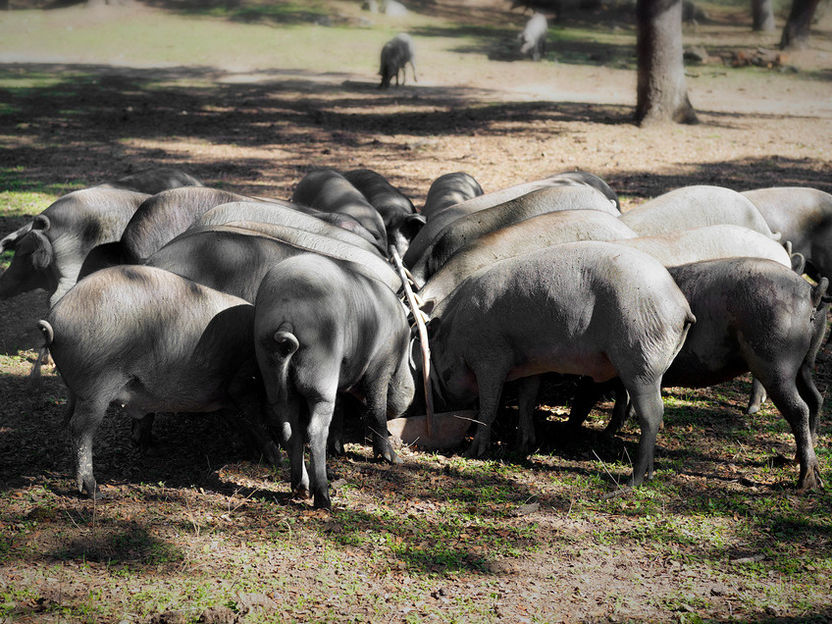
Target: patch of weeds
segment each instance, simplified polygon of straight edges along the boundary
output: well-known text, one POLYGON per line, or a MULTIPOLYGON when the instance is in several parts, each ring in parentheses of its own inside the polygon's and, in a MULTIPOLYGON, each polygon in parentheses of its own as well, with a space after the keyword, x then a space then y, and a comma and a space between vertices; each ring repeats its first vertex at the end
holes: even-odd
POLYGON ((381 509, 362 511, 348 509, 333 511, 333 518, 340 529, 330 535, 339 544, 383 549, 393 554, 414 570, 446 573, 466 570, 479 572, 487 570, 490 562, 499 556, 517 556, 534 542, 537 524, 527 522, 517 526, 466 514, 447 505, 440 513, 441 520, 425 515, 381 509))
POLYGON ((139 562, 144 565, 159 565, 180 562, 184 559, 183 553, 176 547, 150 535, 145 528, 132 523, 123 531, 113 534, 102 534, 77 540, 57 555, 62 558, 105 562, 109 564, 139 562))

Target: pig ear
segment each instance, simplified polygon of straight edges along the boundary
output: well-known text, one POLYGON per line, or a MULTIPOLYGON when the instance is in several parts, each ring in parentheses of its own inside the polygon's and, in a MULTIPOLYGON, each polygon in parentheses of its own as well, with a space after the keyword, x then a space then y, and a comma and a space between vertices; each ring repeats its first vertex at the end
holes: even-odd
POLYGON ((413 239, 426 224, 426 218, 420 214, 413 214, 405 218, 402 222, 399 231, 407 241, 412 241, 413 239))
POLYGON ((13 249, 17 246, 17 241, 32 229, 33 222, 29 222, 29 223, 0 240, 0 253, 7 249, 13 249))
POLYGON ((51 224, 49 218, 43 214, 38 214, 33 220, 32 225, 32 229, 45 231, 49 229, 51 224))
POLYGON ((53 255, 53 250, 50 240, 40 231, 34 229, 31 233, 35 242, 32 254, 32 260, 35 268, 39 270, 45 270, 51 263, 53 255))
POLYGON ((797 274, 802 275, 804 271, 806 263, 806 260, 804 255, 798 252, 790 254, 791 264, 792 268, 797 274))

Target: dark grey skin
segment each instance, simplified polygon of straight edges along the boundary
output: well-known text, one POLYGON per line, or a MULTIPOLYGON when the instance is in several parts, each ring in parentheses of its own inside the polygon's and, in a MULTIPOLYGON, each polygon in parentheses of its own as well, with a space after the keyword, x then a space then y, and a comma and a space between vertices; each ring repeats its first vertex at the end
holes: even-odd
MULTIPOLYGON (((263 388, 252 380, 257 373, 252 338, 254 307, 241 299, 207 288, 158 268, 136 266, 104 268, 84 279, 55 305, 40 326, 50 352, 69 390, 69 421, 78 491, 94 497, 98 488, 93 472, 93 437, 111 402, 124 405, 129 415, 137 419, 156 411, 183 412, 207 412, 225 409, 232 411, 263 388)), ((259 419, 240 414, 260 443, 264 455, 277 466, 279 451, 259 419)))
POLYGON ((482 455, 489 447, 491 425, 496 415, 504 382, 552 372, 585 375, 601 381, 619 377, 631 395, 641 428, 638 458, 630 482, 638 486, 645 477, 652 478, 654 446, 664 410, 660 392, 661 378, 684 342, 688 329, 695 320, 686 300, 661 263, 643 253, 605 242, 586 241, 563 244, 498 262, 466 279, 448 298, 442 317, 430 321, 432 361, 444 396, 451 405, 467 405, 479 398, 479 425, 469 455, 482 455))
POLYGON ((201 181, 180 169, 167 167, 161 167, 142 171, 121 177, 113 181, 102 184, 101 187, 119 188, 154 195, 165 190, 187 186, 203 186, 201 181))
POLYGON ((141 264, 158 249, 184 231, 191 227, 196 219, 212 208, 227 202, 251 199, 241 195, 207 187, 182 187, 161 192, 146 199, 141 205, 126 226, 120 240, 99 246, 90 252, 81 271, 81 278, 101 268, 123 264, 141 264))
MULTIPOLYGON (((558 186, 591 186, 597 189, 607 184, 595 175, 587 172, 563 172, 543 179, 517 185, 498 191, 483 194, 446 208, 431 217, 419 233, 412 241, 407 253, 402 259, 406 267, 413 267, 427 252, 436 239, 450 223, 468 215, 505 203, 542 188, 558 186)), ((610 190, 613 197, 609 200, 617 205, 617 196, 610 190)))
POLYGON ((497 261, 558 244, 583 240, 610 240, 634 238, 636 234, 616 217, 600 211, 590 210, 566 210, 537 216, 484 235, 459 250, 430 278, 419 292, 422 310, 429 314, 437 314, 436 306, 443 300, 467 277, 497 261))
POLYGON ((288 226, 343 241, 373 253, 380 253, 371 235, 356 221, 349 217, 332 213, 325 213, 317 211, 310 212, 272 202, 245 202, 226 203, 210 210, 194 222, 193 228, 209 227, 242 221, 288 226), (329 217, 337 217, 334 224, 329 217))
POLYGON ((26 225, 0 241, 0 251, 14 248, 15 254, 9 267, 0 277, 0 298, 6 298, 41 287, 50 294, 50 305, 54 305, 76 282, 83 263, 91 250, 98 245, 119 240, 127 223, 148 195, 120 189, 94 187, 73 192, 62 196, 26 225))
POLYGON ((792 259, 784 247, 768 236, 757 231, 742 226, 730 224, 718 224, 671 232, 650 236, 641 236, 620 241, 621 245, 630 246, 654 257, 667 267, 671 267, 698 261, 732 257, 751 257, 772 260, 788 268, 792 268, 792 259))
POLYGON ((758 231, 777 240, 782 239, 779 233, 773 233, 759 211, 750 200, 739 193, 723 187, 703 185, 696 185, 679 188, 652 199, 629 210, 621 216, 622 221, 643 236, 650 236, 710 225, 725 224, 740 225, 758 231))
POLYGON ((598 211, 617 217, 618 213, 605 196, 592 187, 584 185, 575 186, 555 186, 545 187, 504 203, 461 218, 451 223, 441 231, 419 260, 410 269, 415 278, 422 281, 427 279, 435 273, 459 250, 483 235, 545 213, 573 210, 591 210, 598 211))
POLYGON ((406 80, 406 67, 409 62, 411 66, 414 82, 417 82, 414 60, 414 46, 412 38, 408 34, 400 33, 383 45, 381 53, 379 73, 381 77, 379 88, 388 88, 394 76, 396 81, 396 86, 400 86, 399 75, 401 75, 401 84, 404 85, 406 80))
POLYGON ((360 169, 347 172, 342 175, 356 187, 377 210, 383 219, 387 235, 387 245, 396 249, 400 255, 404 255, 411 241, 425 224, 425 218, 417 213, 413 203, 398 189, 392 185, 381 175, 374 171, 367 169, 360 169))
POLYGON ((438 177, 434 180, 429 189, 421 214, 428 220, 440 213, 445 209, 483 194, 480 184, 470 174, 463 172, 452 172, 438 177))
POLYGON ((168 270, 199 283, 253 302, 261 280, 272 266, 284 259, 302 253, 313 252, 329 256, 334 259, 352 263, 354 271, 379 280, 393 290, 398 290, 401 285, 399 276, 387 262, 374 254, 336 240, 282 226, 250 223, 240 223, 188 231, 161 249, 147 260, 148 265, 168 270))
MULTIPOLYGON (((667 267, 671 267, 698 261, 734 257, 750 257, 771 260, 791 269, 803 268, 805 261, 800 254, 790 255, 783 246, 767 235, 743 226, 728 224, 719 224, 666 233, 662 235, 640 237, 619 241, 620 244, 632 247, 649 254, 657 259, 667 267)), ((746 413, 751 414, 756 413, 765 399, 765 392, 755 378, 746 413)))
POLYGON ((184 187, 164 191, 147 199, 140 207, 125 229, 121 239, 125 261, 131 263, 141 263, 165 244, 192 226, 199 217, 212 208, 230 202, 244 201, 251 198, 242 195, 208 187, 184 187))
MULTIPOLYGON (((816 356, 824 337, 828 304, 824 300, 827 280, 814 287, 792 271, 773 261, 749 258, 733 258, 697 262, 671 268, 669 272, 689 302, 698 322, 690 330, 683 347, 662 379, 662 386, 701 388, 725 382, 750 371, 763 385, 777 408, 788 422, 795 438, 800 471, 798 486, 802 491, 822 487, 819 464, 813 449, 822 399, 812 377, 816 356)), ((590 390, 576 404, 570 419, 571 424, 579 427, 594 404, 598 394, 590 390)), ((620 427, 625 416, 624 401, 619 399, 607 431, 614 434, 620 427)))
POLYGON ((326 472, 326 443, 337 394, 348 391, 364 401, 372 430, 375 453, 391 463, 400 462, 390 444, 385 421, 402 413, 413 399, 414 385, 407 354, 410 331, 403 308, 395 294, 383 284, 352 271, 335 261, 312 253, 287 259, 274 267, 262 281, 255 303, 255 350, 268 397, 290 459, 291 486, 296 495, 305 496, 312 492, 316 508, 327 508, 331 505, 326 472), (307 473, 303 459, 303 445, 309 439, 311 475, 307 473))
POLYGON ((367 200, 362 193, 351 184, 343 175, 332 169, 324 168, 311 171, 305 175, 298 184, 292 196, 292 202, 326 212, 343 213, 355 219, 370 232, 379 248, 386 249, 387 235, 383 219, 377 210, 367 200))
POLYGON ((823 276, 832 278, 832 194, 808 187, 770 187, 743 192, 742 195, 749 199, 758 209, 771 229, 782 234, 781 241, 791 242, 794 251, 803 255, 806 259, 806 272, 816 280, 823 276))
MULTIPOLYGON (((615 240, 616 244, 632 248, 652 256, 667 268, 701 260, 741 256, 769 259, 789 268, 793 267, 789 255, 779 243, 758 232, 736 225, 716 225, 651 237, 638 237, 618 219, 597 211, 566 211, 533 218, 482 237, 456 254, 430 279, 419 293, 424 302, 422 309, 434 317, 441 316, 444 306, 443 299, 468 275, 498 260, 516 256, 564 241, 569 236, 580 236, 579 240, 615 240)), ((519 399, 521 403, 520 420, 530 419, 539 384, 537 380, 529 378, 522 383, 519 399)), ((534 430, 530 427, 521 427, 519 444, 522 449, 527 449, 534 445, 534 430)), ((749 401, 749 410, 756 410, 765 399, 764 390, 756 384, 749 401)))

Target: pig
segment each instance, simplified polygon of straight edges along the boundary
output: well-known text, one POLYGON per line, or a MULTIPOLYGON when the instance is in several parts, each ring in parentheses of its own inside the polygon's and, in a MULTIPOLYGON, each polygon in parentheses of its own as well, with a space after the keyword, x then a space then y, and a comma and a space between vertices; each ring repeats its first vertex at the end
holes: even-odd
POLYGON ((266 224, 283 225, 340 240, 376 254, 381 253, 369 232, 355 220, 348 216, 316 211, 308 212, 270 202, 251 202, 245 201, 224 204, 210 210, 197 219, 192 227, 196 229, 226 224, 237 221, 258 222, 266 224), (335 224, 328 217, 338 217, 335 224))
POLYGON ((410 269, 417 281, 424 281, 441 268, 455 252, 485 234, 541 214, 566 210, 591 210, 603 212, 615 216, 619 214, 606 197, 595 189, 586 185, 545 187, 499 205, 476 212, 452 222, 445 227, 428 247, 423 255, 410 269))
MULTIPOLYGON (((108 406, 115 402, 125 406, 128 414, 137 419, 153 411, 205 412, 228 409, 262 392, 262 384, 258 381, 252 333, 255 308, 244 300, 202 286, 161 269, 128 265, 106 268, 83 279, 59 301, 39 324, 46 344, 69 391, 69 422, 78 491, 95 498, 98 488, 93 472, 92 440, 108 406)), ((277 466, 279 452, 260 419, 240 414, 260 442, 264 455, 277 466)))
POLYGON ((352 270, 379 281, 395 292, 402 286, 399 276, 385 260, 372 253, 339 241, 285 226, 241 222, 188 231, 161 249, 148 259, 147 265, 165 269, 204 285, 232 294, 253 302, 262 278, 274 264, 288 257, 305 252, 314 252, 351 263, 352 270))
POLYGON ((538 61, 546 54, 546 39, 548 31, 548 22, 546 16, 539 12, 534 12, 527 21, 522 31, 518 36, 521 45, 520 50, 521 55, 528 56, 534 61, 538 61))
POLYGON ((665 268, 658 261, 641 252, 607 242, 585 241, 562 244, 500 261, 471 275, 449 296, 443 314, 428 323, 432 358, 443 396, 453 405, 466 405, 479 398, 478 428, 468 455, 480 456, 488 449, 491 425, 496 415, 504 382, 550 372, 591 376, 596 382, 619 377, 632 397, 641 428, 638 456, 630 483, 635 486, 652 477, 654 447, 664 411, 660 393, 661 378, 682 346, 689 328, 696 320, 683 296, 665 268))
MULTIPOLYGON (((449 224, 465 216, 505 203, 542 188, 558 186, 588 185, 598 189, 603 185, 608 187, 605 182, 593 174, 586 172, 564 172, 542 179, 517 185, 498 191, 483 194, 446 208, 431 217, 426 224, 412 241, 403 259, 404 266, 413 267, 426 252, 436 239, 449 224)), ((617 208, 617 198, 610 188, 611 197, 604 193, 617 208)))
POLYGON ((452 172, 440 176, 433 181, 430 187, 424 204, 421 210, 421 215, 427 220, 440 213, 445 209, 483 194, 483 190, 477 180, 467 173, 463 172, 452 172))
POLYGON ((478 270, 486 267, 494 262, 556 244, 584 240, 611 240, 633 238, 637 235, 616 217, 600 211, 586 210, 566 210, 540 215, 484 235, 459 250, 429 279, 418 293, 423 302, 419 307, 428 314, 434 313, 434 307, 465 279, 478 270))
POLYGON ((159 167, 138 172, 124 176, 110 182, 102 183, 99 187, 119 188, 154 195, 165 190, 187 186, 203 186, 201 181, 180 169, 168 167, 159 167))
POLYGON ((315 254, 303 254, 278 263, 263 279, 255 301, 255 348, 268 399, 290 459, 291 487, 297 496, 313 494, 315 508, 328 508, 331 504, 326 471, 326 443, 336 397, 339 392, 350 392, 365 401, 376 453, 392 464, 400 461, 390 444, 386 423, 389 416, 398 416, 408 407, 414 395, 414 384, 408 361, 409 326, 403 308, 395 294, 381 283, 354 272, 339 262, 315 254), (311 480, 303 462, 303 445, 307 437, 310 445, 311 480), (308 422, 301 423, 301 414, 308 414, 308 422))
POLYGON ((401 86, 406 83, 406 66, 410 62, 414 82, 417 82, 414 60, 414 45, 412 37, 405 33, 400 33, 384 44, 381 53, 380 68, 378 72, 381 76, 380 89, 389 87, 392 80, 395 76, 396 86, 400 86, 399 76, 401 73, 401 86))
POLYGON ((343 213, 355 219, 371 233, 376 244, 381 249, 387 250, 387 235, 384 222, 380 214, 367 200, 364 195, 341 174, 330 168, 315 169, 305 175, 298 184, 292 196, 292 202, 326 212, 343 213))
POLYGON ((41 287, 50 295, 50 306, 54 305, 76 282, 81 268, 89 252, 97 245, 118 240, 132 216, 148 195, 127 190, 93 187, 72 192, 60 197, 29 223, 0 241, 0 252, 6 249, 16 250, 10 265, 0 277, 0 298, 6 298, 41 287))
POLYGON ((425 223, 425 218, 418 214, 412 202, 398 189, 393 186, 381 175, 374 171, 366 169, 358 169, 343 173, 344 177, 364 195, 371 205, 375 207, 383 219, 387 236, 387 246, 395 248, 400 255, 404 255, 412 239, 425 223))
MULTIPOLYGON (((816 356, 824 337, 828 304, 826 277, 815 287, 789 269, 771 260, 751 258, 728 258, 683 264, 668 270, 685 296, 698 320, 688 333, 685 343, 662 379, 662 385, 698 388, 725 382, 749 371, 759 380, 790 426, 795 439, 800 470, 798 486, 802 491, 822 487, 818 461, 813 449, 822 399, 812 377, 816 356)), ((577 402, 570 417, 570 424, 577 425, 584 421, 598 395, 591 392, 577 402)), ((618 401, 607 432, 614 433, 622 424, 625 411, 618 401)))
POLYGON ((806 272, 817 281, 822 275, 832 279, 832 194, 808 187, 769 187, 741 193, 756 206, 771 229, 782 233, 781 240, 791 242, 795 252, 801 253, 806 259, 806 272))
POLYGON ((622 215, 621 219, 631 228, 643 236, 649 236, 709 225, 724 224, 740 225, 765 234, 776 240, 780 240, 780 233, 773 233, 759 211, 750 200, 733 190, 717 186, 698 185, 679 188, 652 199, 631 209, 622 215))

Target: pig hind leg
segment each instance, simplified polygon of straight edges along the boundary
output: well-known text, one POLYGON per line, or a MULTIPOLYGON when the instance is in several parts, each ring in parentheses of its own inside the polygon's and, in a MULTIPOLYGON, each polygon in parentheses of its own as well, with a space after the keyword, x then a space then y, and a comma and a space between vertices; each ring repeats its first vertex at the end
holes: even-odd
POLYGON ((330 508, 331 504, 328 488, 328 480, 326 470, 326 450, 330 424, 332 420, 335 402, 334 398, 330 400, 322 399, 309 402, 309 423, 307 429, 310 451, 311 486, 314 499, 314 507, 319 508, 330 508))
POLYGON ((81 398, 77 396, 73 398, 74 408, 69 421, 72 449, 75 463, 76 481, 79 493, 83 494, 85 490, 90 497, 95 498, 97 491, 97 485, 93 472, 93 453, 92 448, 94 436, 104 416, 110 401, 109 397, 97 395, 89 398, 81 398))
POLYGON ((650 383, 624 383, 639 421, 641 431, 638 454, 632 476, 629 482, 630 486, 639 486, 645 478, 649 480, 653 478, 654 470, 654 457, 657 434, 663 418, 663 406, 660 389, 660 379, 650 383))
POLYGON ((822 404, 823 398, 814 381, 812 371, 812 367, 805 361, 801 366, 796 379, 798 392, 809 408, 809 423, 813 447, 817 442, 817 434, 819 415, 822 404))
POLYGON ((540 375, 534 375, 520 380, 518 390, 518 405, 519 419, 517 435, 517 445, 520 450, 524 452, 529 452, 536 443, 536 437, 533 416, 534 411, 537 405, 537 400, 541 383, 540 375))
POLYGON ((467 457, 479 457, 485 454, 490 446, 491 427, 496 417, 500 402, 503 386, 510 367, 508 363, 489 361, 474 370, 478 388, 479 397, 478 428, 471 446, 467 453, 467 457))
POLYGON ((372 432, 374 455, 383 458, 387 463, 396 464, 401 462, 391 445, 387 428, 387 398, 390 376, 393 371, 386 370, 370 376, 371 380, 367 387, 366 402, 366 421, 372 432))
POLYGON ((810 421, 810 407, 801 395, 798 389, 798 374, 779 374, 764 382, 773 403, 784 416, 792 429, 797 449, 797 455, 800 466, 800 473, 798 486, 801 491, 815 489, 823 486, 818 461, 813 448, 810 421))

